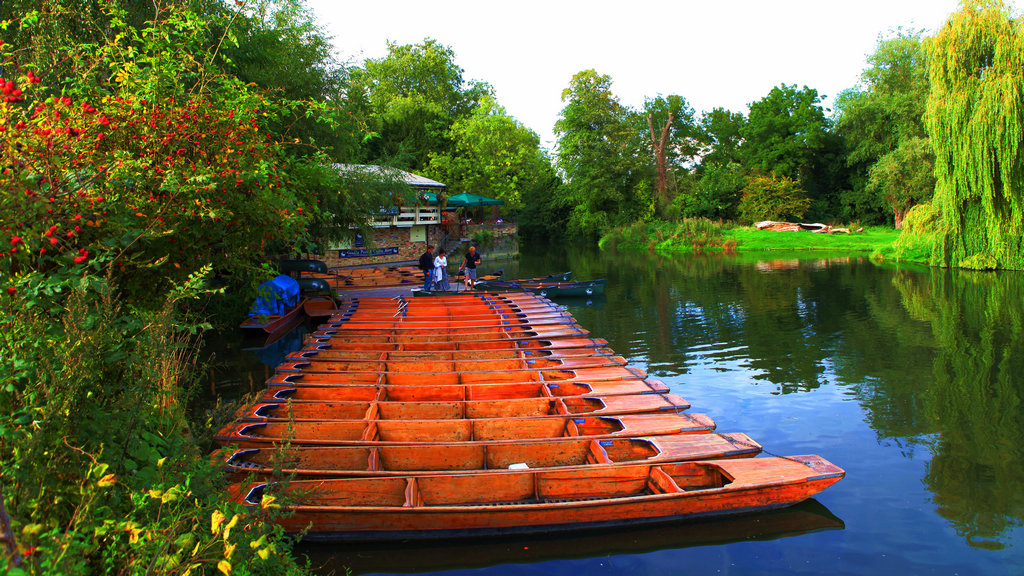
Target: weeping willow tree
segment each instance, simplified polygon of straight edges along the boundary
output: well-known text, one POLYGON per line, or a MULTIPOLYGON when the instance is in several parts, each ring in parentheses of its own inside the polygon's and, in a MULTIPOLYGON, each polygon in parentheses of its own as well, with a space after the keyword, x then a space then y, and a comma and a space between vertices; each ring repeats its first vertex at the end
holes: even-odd
POLYGON ((1001 268, 1024 269, 1024 149, 1024 21, 1012 15, 1002 0, 964 0, 961 9, 952 15, 936 36, 928 41, 930 89, 925 120, 936 155, 936 188, 934 202, 941 208, 945 226, 932 255, 932 264, 978 268, 1001 268))

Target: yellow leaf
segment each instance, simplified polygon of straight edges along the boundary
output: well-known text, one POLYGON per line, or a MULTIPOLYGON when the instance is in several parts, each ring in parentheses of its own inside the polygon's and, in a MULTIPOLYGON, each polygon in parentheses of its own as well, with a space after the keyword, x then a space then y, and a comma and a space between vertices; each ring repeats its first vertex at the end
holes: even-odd
MULTIPOLYGON (((162 467, 167 459, 167 457, 166 457, 159 459, 157 463, 158 468, 162 467)), ((164 260, 166 260, 167 256, 164 256, 154 262, 154 265, 161 263, 164 260)))
POLYGON ((111 486, 115 484, 117 480, 116 474, 106 474, 97 483, 99 487, 107 487, 111 486))
POLYGON ((230 531, 238 522, 240 518, 240 514, 235 514, 225 528, 224 527, 223 537, 226 541, 229 537, 230 531))
POLYGON ((277 507, 280 505, 276 505, 272 504, 276 501, 276 497, 270 495, 264 494, 261 499, 261 503, 260 504, 261 508, 265 509, 269 507, 277 507))
POLYGON ((231 570, 231 564, 226 560, 221 560, 217 566, 218 570, 224 574, 230 576, 231 570))
POLYGON ((148 495, 152 498, 157 499, 161 499, 163 494, 161 491, 155 489, 151 489, 149 490, 148 491, 148 495))
POLYGON ((219 532, 220 527, 223 523, 225 518, 223 513, 219 511, 214 511, 211 518, 211 533, 215 535, 219 532))
POLYGON ((231 544, 225 543, 225 552, 224 554, 227 559, 230 559, 233 554, 236 547, 236 544, 231 544))
POLYGON ((263 549, 262 549, 257 552, 258 556, 263 560, 267 560, 269 558, 270 554, 270 550, 267 548, 263 549))

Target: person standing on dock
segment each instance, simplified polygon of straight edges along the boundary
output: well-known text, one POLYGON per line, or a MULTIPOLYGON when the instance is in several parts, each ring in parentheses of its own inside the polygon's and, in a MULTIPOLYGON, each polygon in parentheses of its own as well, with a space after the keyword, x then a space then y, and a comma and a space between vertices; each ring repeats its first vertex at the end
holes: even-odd
POLYGON ((424 282, 423 291, 430 291, 433 283, 434 269, 434 263, 433 246, 428 244, 425 252, 419 257, 419 268, 423 271, 424 277, 424 282))
POLYGON ((440 291, 449 291, 450 287, 448 283, 447 268, 448 263, 445 249, 441 248, 438 253, 437 257, 434 258, 434 281, 440 291))
POLYGON ((474 287, 477 277, 477 272, 476 267, 481 261, 481 257, 476 251, 475 246, 470 246, 463 262, 459 269, 459 273, 465 270, 465 288, 467 291, 474 287))

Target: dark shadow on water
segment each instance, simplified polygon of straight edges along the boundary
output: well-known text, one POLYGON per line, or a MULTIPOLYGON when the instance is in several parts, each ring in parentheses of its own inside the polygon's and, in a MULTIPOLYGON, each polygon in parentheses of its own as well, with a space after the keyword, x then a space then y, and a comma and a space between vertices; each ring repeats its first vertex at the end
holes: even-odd
POLYGON ((551 561, 628 554, 641 554, 660 550, 717 545, 748 541, 766 541, 826 530, 845 529, 845 523, 816 500, 810 499, 798 505, 778 511, 727 518, 626 529, 605 530, 513 538, 463 539, 455 541, 410 541, 394 543, 300 543, 295 550, 297 555, 306 555, 317 574, 345 574, 347 569, 354 575, 377 572, 418 573, 448 570, 484 568, 508 563, 527 564, 551 561))

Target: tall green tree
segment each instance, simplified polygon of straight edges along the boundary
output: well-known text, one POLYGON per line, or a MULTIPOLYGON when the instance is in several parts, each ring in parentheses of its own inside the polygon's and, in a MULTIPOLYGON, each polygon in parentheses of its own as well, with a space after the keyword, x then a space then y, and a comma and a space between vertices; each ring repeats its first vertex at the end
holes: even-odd
POLYGON ((901 227, 903 218, 912 206, 930 199, 934 189, 934 155, 931 151, 923 118, 928 92, 928 77, 921 32, 900 30, 890 38, 880 38, 875 52, 867 58, 870 66, 862 73, 860 87, 843 92, 838 99, 837 129, 844 137, 847 148, 847 164, 851 170, 851 190, 845 194, 843 202, 851 216, 871 220, 875 214, 887 215, 897 228, 901 227))
POLYGON ((784 84, 774 88, 762 99, 751 104, 748 120, 741 130, 744 141, 741 147, 742 163, 749 169, 793 179, 814 198, 813 216, 824 219, 833 215, 834 201, 832 194, 843 175, 840 169, 842 162, 841 140, 830 131, 831 123, 820 104, 821 100, 816 90, 805 86, 801 89, 784 84))
POLYGON ((1024 72, 1024 20, 1011 14, 1006 4, 997 0, 965 0, 961 9, 950 17, 940 31, 925 43, 929 58, 930 89, 925 120, 936 155, 936 184, 935 201, 941 208, 946 228, 933 256, 933 263, 950 266, 1024 268, 1024 72))
POLYGON ((222 40, 220 66, 244 82, 253 84, 264 92, 275 104, 276 114, 266 117, 267 128, 292 143, 291 152, 302 155, 326 150, 335 162, 351 161, 361 145, 362 127, 344 110, 344 96, 347 83, 347 69, 333 56, 330 39, 319 25, 303 0, 257 0, 235 18, 222 40))
POLYGON ((445 183, 453 191, 468 191, 503 200, 507 210, 517 210, 523 207, 523 191, 549 182, 550 162, 540 147, 539 136, 512 117, 491 96, 485 96, 472 113, 455 121, 448 134, 454 142, 453 151, 432 153, 426 174, 445 183))
POLYGON ((611 78, 589 69, 576 74, 561 96, 565 105, 555 126, 558 143, 557 161, 566 182, 559 191, 562 201, 570 210, 567 227, 570 237, 579 240, 595 240, 610 227, 650 216, 655 208, 654 191, 636 164, 641 154, 641 134, 636 115, 620 103, 611 90, 611 78))
POLYGON ((692 158, 698 151, 697 141, 695 137, 697 132, 693 110, 683 96, 671 95, 666 97, 660 96, 646 100, 641 114, 645 117, 648 136, 646 140, 655 168, 657 193, 660 207, 664 208, 671 202, 675 186, 674 174, 679 171, 686 171, 684 163, 692 158))
POLYGON ((365 146, 362 160, 366 162, 388 163, 407 170, 422 170, 429 163, 431 154, 452 154, 454 145, 449 130, 456 121, 471 114, 484 96, 493 94, 487 83, 466 81, 463 76, 464 70, 456 64, 453 49, 427 38, 422 44, 389 44, 389 54, 383 58, 366 60, 364 68, 352 70, 348 95, 351 113, 366 123, 372 137, 365 146))
POLYGON ((705 167, 727 165, 733 163, 738 163, 742 160, 739 152, 747 119, 741 112, 732 112, 723 108, 716 107, 709 112, 703 112, 700 121, 700 142, 702 146, 699 170, 705 167))

